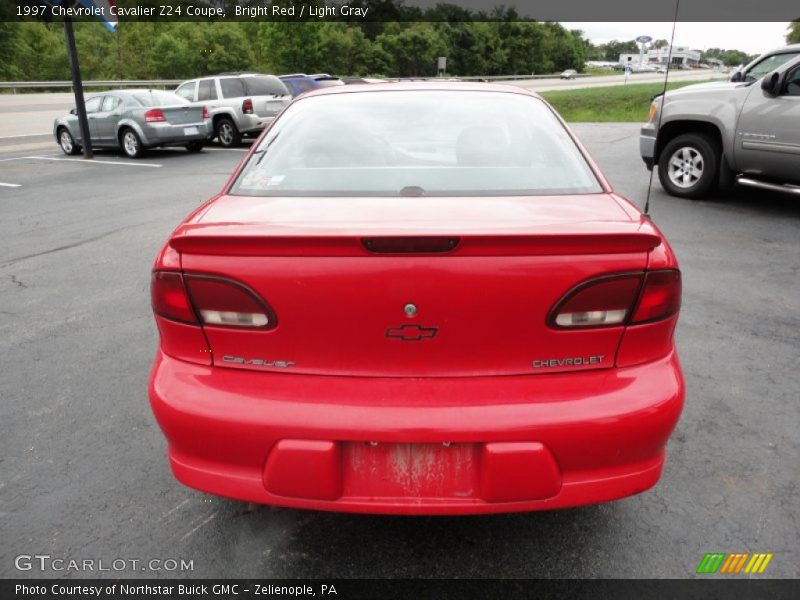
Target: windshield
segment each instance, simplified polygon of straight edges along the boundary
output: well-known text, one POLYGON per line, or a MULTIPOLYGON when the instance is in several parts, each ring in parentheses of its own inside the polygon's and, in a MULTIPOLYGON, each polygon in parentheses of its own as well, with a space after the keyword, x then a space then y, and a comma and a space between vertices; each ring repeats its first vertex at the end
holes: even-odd
POLYGON ((249 160, 232 189, 233 194, 264 196, 533 195, 595 193, 603 190, 565 128, 541 100, 526 95, 488 91, 425 91, 382 91, 311 96, 292 104, 273 126, 249 160))
POLYGON ((174 93, 160 91, 151 90, 134 93, 133 97, 141 106, 148 107, 170 105, 180 105, 190 103, 186 99, 174 93))
POLYGON ((753 82, 759 79, 765 75, 780 67, 788 61, 800 56, 800 51, 779 54, 771 56, 758 63, 748 70, 745 76, 745 81, 749 82, 753 82))

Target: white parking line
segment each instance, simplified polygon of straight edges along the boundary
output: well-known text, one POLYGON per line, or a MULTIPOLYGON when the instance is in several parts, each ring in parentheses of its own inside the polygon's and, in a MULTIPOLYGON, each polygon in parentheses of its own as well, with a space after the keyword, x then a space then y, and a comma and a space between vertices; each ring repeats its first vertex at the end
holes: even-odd
POLYGON ((0 187, 10 187, 14 188, 21 187, 21 184, 17 184, 0 182, 0 187))
MULTIPOLYGON (((83 164, 102 164, 139 167, 160 168, 164 165, 154 163, 132 162, 108 161, 106 160, 70 158, 63 158, 40 156, 28 156, 20 158, 27 159, 45 160, 56 161, 64 161, 77 162, 83 164)), ((14 159, 6 159, 10 161, 14 159)))

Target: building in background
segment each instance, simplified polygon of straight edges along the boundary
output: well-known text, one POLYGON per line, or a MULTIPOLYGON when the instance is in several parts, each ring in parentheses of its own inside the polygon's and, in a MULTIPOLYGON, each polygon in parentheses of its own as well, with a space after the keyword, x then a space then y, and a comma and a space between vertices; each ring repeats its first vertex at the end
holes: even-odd
MULTIPOLYGON (((701 56, 701 52, 682 46, 673 46, 671 53, 669 45, 656 49, 652 48, 648 50, 644 56, 645 64, 651 66, 665 66, 669 60, 672 67, 694 67, 699 64, 701 56)), ((624 66, 631 65, 634 70, 639 66, 640 55, 638 54, 621 54, 619 58, 619 63, 624 66)))

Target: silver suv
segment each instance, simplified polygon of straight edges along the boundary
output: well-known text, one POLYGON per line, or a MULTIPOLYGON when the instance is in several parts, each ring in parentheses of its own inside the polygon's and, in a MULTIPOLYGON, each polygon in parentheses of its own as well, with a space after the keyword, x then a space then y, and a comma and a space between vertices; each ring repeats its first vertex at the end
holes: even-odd
POLYGON ((746 186, 800 195, 800 44, 781 48, 765 54, 732 75, 731 81, 690 85, 654 98, 648 120, 641 129, 640 153, 648 169, 658 166, 658 175, 663 188, 673 196, 699 199, 720 188, 724 189, 735 183, 746 186))
POLYGON ((277 76, 246 73, 248 74, 223 74, 195 79, 182 83, 176 90, 177 94, 195 104, 207 107, 213 124, 214 135, 222 146, 229 147, 238 145, 244 135, 257 135, 266 127, 291 99, 290 92, 277 76))

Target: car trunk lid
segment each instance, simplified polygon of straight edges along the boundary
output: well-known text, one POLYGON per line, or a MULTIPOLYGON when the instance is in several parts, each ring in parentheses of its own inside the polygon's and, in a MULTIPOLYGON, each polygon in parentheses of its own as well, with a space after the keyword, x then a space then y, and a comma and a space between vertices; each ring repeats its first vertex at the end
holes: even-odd
POLYGON ((195 124, 203 122, 203 106, 181 105, 178 106, 163 106, 158 108, 163 114, 167 122, 172 125, 195 124))
POLYGON ((660 243, 660 238, 647 224, 633 219, 612 195, 600 194, 588 196, 471 198, 263 198, 232 196, 220 198, 176 231, 170 244, 181 253, 183 271, 231 278, 253 290, 273 308, 278 325, 269 331, 204 326, 217 365, 235 368, 359 376, 415 377, 505 375, 612 367, 623 326, 564 331, 548 326, 548 315, 556 303, 574 286, 598 275, 645 270, 648 251, 660 243))

